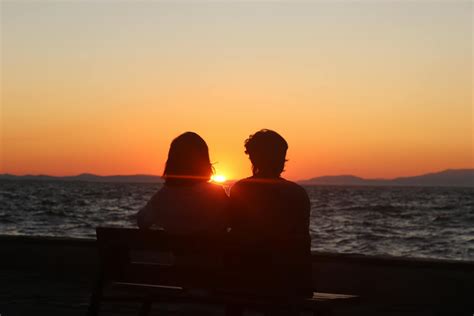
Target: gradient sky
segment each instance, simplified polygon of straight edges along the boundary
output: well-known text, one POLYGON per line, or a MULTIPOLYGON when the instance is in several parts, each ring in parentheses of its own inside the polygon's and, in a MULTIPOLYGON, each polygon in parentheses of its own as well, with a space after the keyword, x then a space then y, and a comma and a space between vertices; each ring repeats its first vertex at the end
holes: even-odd
POLYGON ((68 175, 89 172, 105 175, 142 173, 161 174, 170 141, 180 133, 190 130, 199 133, 208 143, 217 171, 231 178, 249 176, 250 167, 242 145, 248 135, 262 128, 275 129, 286 138, 290 146, 285 178, 299 179, 328 174, 353 174, 366 177, 391 177, 416 174, 444 169, 473 167, 473 114, 472 91, 473 55, 473 4, 469 1, 415 1, 247 2, 69 1, 3 1, 1 5, 1 148, 0 173, 68 175))

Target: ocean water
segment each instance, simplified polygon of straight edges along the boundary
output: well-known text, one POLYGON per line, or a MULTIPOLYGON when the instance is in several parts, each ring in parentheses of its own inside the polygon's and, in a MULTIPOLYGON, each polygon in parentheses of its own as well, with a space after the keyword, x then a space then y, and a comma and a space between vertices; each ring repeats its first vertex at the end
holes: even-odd
MULTIPOLYGON (((393 187, 306 186, 312 205, 310 230, 313 250, 332 252, 464 260, 474 260, 474 188, 393 187)), ((78 182, 0 181, 0 234, 19 235, 80 237, 95 238, 95 226, 106 226, 135 227, 135 214, 160 187, 160 184, 94 183, 78 182)))

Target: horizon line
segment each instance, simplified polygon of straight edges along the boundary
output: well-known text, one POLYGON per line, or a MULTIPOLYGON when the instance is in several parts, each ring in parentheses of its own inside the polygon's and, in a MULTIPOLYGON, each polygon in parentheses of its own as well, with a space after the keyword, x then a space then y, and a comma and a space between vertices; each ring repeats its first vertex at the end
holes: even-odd
MULTIPOLYGON (((299 182, 306 181, 321 177, 331 177, 350 176, 360 178, 364 180, 391 180, 399 178, 409 177, 413 177, 437 173, 454 170, 459 171, 463 170, 466 171, 474 170, 474 165, 473 167, 461 168, 449 168, 443 169, 436 171, 430 171, 413 175, 402 175, 395 177, 367 177, 359 176, 355 174, 346 173, 342 174, 325 174, 321 175, 311 176, 309 178, 294 180, 292 181, 299 182)), ((88 172, 82 172, 77 174, 65 175, 52 175, 39 173, 37 174, 17 174, 11 173, 5 172, 7 173, 0 173, 0 176, 8 176, 25 177, 29 176, 34 177, 41 177, 41 176, 58 178, 71 177, 77 177, 83 175, 88 175, 100 177, 123 177, 144 176, 162 178, 161 175, 142 173, 124 174, 100 174, 88 172)), ((228 182, 237 180, 242 178, 236 178, 230 179, 230 178, 225 181, 228 182)))

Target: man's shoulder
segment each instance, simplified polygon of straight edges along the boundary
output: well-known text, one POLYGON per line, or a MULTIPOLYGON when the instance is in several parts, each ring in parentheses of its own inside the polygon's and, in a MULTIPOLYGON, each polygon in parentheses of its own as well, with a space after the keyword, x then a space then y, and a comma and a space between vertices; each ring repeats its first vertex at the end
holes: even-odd
POLYGON ((231 197, 233 192, 234 194, 238 191, 242 189, 244 189, 250 185, 251 185, 252 182, 250 177, 248 178, 241 179, 234 183, 230 188, 230 193, 231 197))
POLYGON ((286 179, 282 179, 285 183, 286 184, 289 186, 300 189, 304 190, 304 188, 300 185, 297 183, 286 179))
POLYGON ((250 177, 246 177, 248 178, 244 178, 239 180, 232 185, 232 187, 238 187, 244 185, 250 184, 254 182, 255 182, 254 178, 250 177))
POLYGON ((286 186, 292 190, 301 194, 305 196, 307 196, 307 192, 306 191, 302 186, 295 182, 289 180, 283 179, 286 186))
POLYGON ((237 181, 232 187, 231 190, 236 190, 248 188, 261 184, 265 187, 269 186, 284 187, 285 190, 290 191, 296 192, 300 194, 307 195, 306 190, 300 185, 294 182, 281 178, 273 180, 274 179, 261 179, 250 177, 237 181))

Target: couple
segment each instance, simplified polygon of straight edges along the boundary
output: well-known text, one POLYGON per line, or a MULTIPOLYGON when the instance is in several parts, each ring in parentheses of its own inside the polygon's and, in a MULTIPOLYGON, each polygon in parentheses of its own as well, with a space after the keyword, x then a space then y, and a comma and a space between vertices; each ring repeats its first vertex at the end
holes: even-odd
POLYGON ((274 131, 263 129, 250 136, 245 142, 245 153, 249 156, 252 166, 252 176, 241 180, 232 186, 228 197, 222 186, 209 182, 213 171, 206 142, 197 133, 187 132, 172 140, 163 176, 165 182, 163 186, 137 215, 137 223, 140 228, 148 228, 157 226, 173 234, 207 233, 212 234, 230 234, 238 239, 252 240, 253 244, 274 249, 274 254, 283 259, 302 258, 304 268, 298 268, 300 277, 295 277, 306 283, 305 290, 310 286, 310 242, 309 229, 310 201, 304 189, 295 183, 285 180, 280 176, 284 169, 288 145, 284 138, 274 131))

